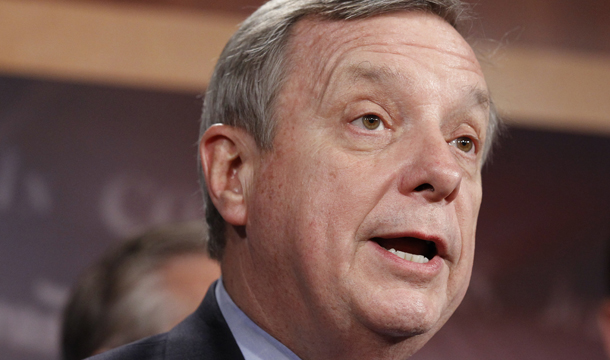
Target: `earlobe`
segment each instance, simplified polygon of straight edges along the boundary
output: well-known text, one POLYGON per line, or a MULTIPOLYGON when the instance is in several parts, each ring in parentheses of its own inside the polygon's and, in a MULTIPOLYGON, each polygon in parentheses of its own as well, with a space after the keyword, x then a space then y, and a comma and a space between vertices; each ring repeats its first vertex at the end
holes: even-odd
POLYGON ((245 190, 251 178, 250 172, 252 168, 248 162, 252 159, 251 154, 257 149, 251 136, 241 129, 222 124, 217 124, 210 127, 200 140, 199 147, 203 170, 209 194, 215 206, 225 220, 230 224, 237 226, 242 226, 246 224, 247 214, 245 190))

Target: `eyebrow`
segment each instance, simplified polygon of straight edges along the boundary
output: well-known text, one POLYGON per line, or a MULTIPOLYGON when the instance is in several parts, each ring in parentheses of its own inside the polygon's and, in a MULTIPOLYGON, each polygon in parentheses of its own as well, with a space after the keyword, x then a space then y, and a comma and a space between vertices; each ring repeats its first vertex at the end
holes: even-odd
POLYGON ((348 69, 348 73, 351 75, 351 79, 355 82, 361 79, 367 80, 373 82, 381 83, 396 78, 400 78, 411 82, 411 80, 407 78, 402 74, 397 72, 389 67, 384 65, 382 66, 374 66, 368 62, 362 62, 358 64, 350 66, 348 69))
POLYGON ((343 78, 347 79, 353 85, 363 80, 372 84, 376 85, 390 82, 393 79, 400 78, 411 84, 412 80, 399 73, 385 65, 379 66, 375 66, 368 61, 364 61, 357 64, 351 64, 335 78, 335 74, 333 74, 327 78, 324 84, 320 99, 324 99, 326 97, 326 93, 332 88, 331 84, 337 84, 342 82, 338 81, 343 78))
MULTIPOLYGON (((413 79, 410 78, 386 65, 376 66, 367 61, 365 61, 360 63, 349 66, 346 72, 349 76, 352 83, 356 83, 360 80, 364 80, 373 83, 380 84, 386 83, 398 78, 408 83, 412 83, 413 79)), ((491 96, 488 90, 482 89, 475 85, 470 85, 465 88, 464 95, 464 99, 473 99, 475 104, 489 110, 491 106, 491 96)))
POLYGON ((476 103, 476 104, 484 106, 486 108, 490 108, 491 104, 491 97, 488 91, 487 91, 475 86, 469 86, 469 88, 470 88, 468 92, 469 96, 475 99, 476 103))
MULTIPOLYGON (((387 66, 374 66, 367 62, 363 62, 349 67, 348 71, 354 83, 361 79, 376 83, 383 83, 392 79, 399 78, 408 82, 412 82, 413 80, 387 66)), ((470 97, 474 99, 476 104, 489 108, 491 102, 491 98, 489 92, 474 85, 466 87, 466 98, 470 97)))

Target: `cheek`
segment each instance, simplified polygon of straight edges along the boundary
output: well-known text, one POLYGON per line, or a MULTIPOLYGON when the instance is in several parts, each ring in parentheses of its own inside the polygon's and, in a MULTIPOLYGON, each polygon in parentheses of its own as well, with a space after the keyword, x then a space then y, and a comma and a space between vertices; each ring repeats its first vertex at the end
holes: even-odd
POLYGON ((460 199, 455 202, 456 209, 455 210, 460 229, 462 236, 463 245, 467 248, 470 243, 473 247, 474 245, 476 228, 482 197, 482 190, 480 181, 468 181, 461 190, 460 199))
POLYGON ((334 154, 331 148, 317 151, 311 151, 297 158, 284 156, 273 159, 259 174, 254 195, 254 202, 249 211, 257 225, 251 227, 258 237, 263 236, 276 238, 274 248, 268 250, 282 252, 284 256, 293 262, 292 266, 316 263, 314 268, 336 266, 338 271, 345 266, 339 265, 339 259, 349 259, 349 253, 354 251, 355 243, 355 234, 370 205, 369 195, 365 190, 370 182, 365 180, 355 166, 350 166, 340 154, 334 154))
POLYGON ((473 183, 469 188, 465 188, 464 197, 456 205, 456 213, 462 241, 460 258, 458 263, 451 275, 451 283, 452 291, 456 294, 455 299, 461 301, 467 290, 471 274, 474 258, 477 220, 481 201, 481 188, 479 184, 473 183))
POLYGON ((273 156, 266 161, 255 175, 255 179, 248 205, 248 220, 252 233, 247 233, 252 242, 265 237, 265 243, 274 242, 273 246, 279 251, 284 252, 286 256, 291 256, 291 252, 286 250, 286 246, 298 246, 310 243, 316 231, 323 227, 324 219, 332 212, 329 208, 332 202, 325 202, 322 193, 328 190, 333 182, 331 176, 323 171, 323 166, 307 153, 301 153, 290 152, 282 148, 274 150, 273 156))

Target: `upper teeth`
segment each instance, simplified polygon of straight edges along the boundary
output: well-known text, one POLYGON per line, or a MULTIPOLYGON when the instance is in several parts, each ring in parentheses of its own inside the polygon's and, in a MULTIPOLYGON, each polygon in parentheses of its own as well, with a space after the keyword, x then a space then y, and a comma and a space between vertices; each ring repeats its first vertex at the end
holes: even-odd
POLYGON ((414 262, 419 263, 426 263, 430 260, 425 257, 425 256, 421 255, 417 255, 400 251, 393 248, 388 251, 403 259, 414 262))

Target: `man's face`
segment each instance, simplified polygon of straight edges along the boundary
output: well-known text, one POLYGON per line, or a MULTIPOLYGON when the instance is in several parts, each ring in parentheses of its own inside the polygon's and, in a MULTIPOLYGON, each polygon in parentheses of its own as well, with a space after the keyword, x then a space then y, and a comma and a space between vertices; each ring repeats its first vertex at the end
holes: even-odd
POLYGON ((436 16, 418 12, 393 14, 346 22, 302 20, 297 24, 288 49, 288 72, 275 105, 277 128, 272 150, 263 153, 251 185, 245 189, 248 217, 246 229, 251 261, 257 265, 255 280, 266 285, 259 302, 280 312, 285 308, 289 319, 296 322, 303 333, 316 329, 321 336, 354 338, 355 334, 378 334, 384 338, 403 338, 425 333, 425 340, 442 326, 461 301, 468 286, 473 260, 476 222, 482 195, 481 182, 482 147, 485 139, 489 113, 486 83, 479 65, 470 47, 452 27, 436 16), (417 255, 415 260, 404 259, 389 250, 417 255))

